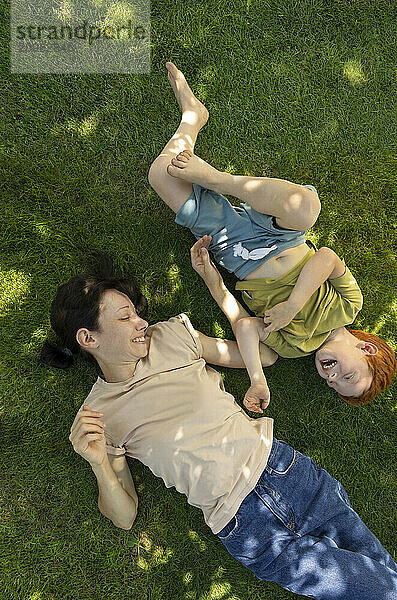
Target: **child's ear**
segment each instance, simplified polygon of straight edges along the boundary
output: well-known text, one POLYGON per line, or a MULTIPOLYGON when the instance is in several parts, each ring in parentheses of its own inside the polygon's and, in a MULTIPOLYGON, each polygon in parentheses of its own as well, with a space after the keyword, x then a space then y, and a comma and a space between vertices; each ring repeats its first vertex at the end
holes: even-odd
POLYGON ((364 341, 360 341, 357 345, 358 348, 362 349, 365 353, 366 354, 370 355, 374 355, 378 354, 378 347, 374 344, 370 342, 364 341))

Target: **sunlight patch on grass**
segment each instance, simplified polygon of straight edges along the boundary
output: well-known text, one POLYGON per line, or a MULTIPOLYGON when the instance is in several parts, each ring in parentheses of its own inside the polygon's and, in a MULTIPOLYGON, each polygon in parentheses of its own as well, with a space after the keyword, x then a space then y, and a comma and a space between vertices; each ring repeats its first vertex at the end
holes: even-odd
POLYGON ((106 15, 104 21, 104 25, 117 25, 125 22, 129 19, 134 19, 137 14, 137 7, 134 6, 134 3, 120 2, 110 4, 106 15))
POLYGON ((151 567, 160 565, 168 563, 170 558, 175 554, 171 548, 164 549, 164 548, 160 546, 156 546, 151 556, 146 559, 139 555, 137 562, 138 566, 143 570, 148 571, 151 567))
POLYGON ((164 548, 160 546, 155 546, 153 549, 153 543, 146 533, 142 532, 137 540, 135 540, 134 546, 136 549, 138 555, 137 564, 142 570, 148 571, 151 567, 167 563, 174 553, 171 548, 164 548), (147 555, 144 558, 141 554, 142 549, 147 555))
POLYGON ((391 304, 388 308, 386 312, 381 315, 376 322, 372 332, 377 335, 381 329, 382 329, 386 322, 392 322, 396 320, 397 314, 397 297, 391 304), (393 314, 394 318, 391 316, 393 314))
POLYGON ((142 532, 140 535, 139 539, 139 543, 146 551, 150 551, 152 547, 152 540, 150 540, 145 532, 142 532))
POLYGON ((211 584, 210 590, 206 594, 201 596, 199 600, 218 600, 222 599, 229 593, 231 589, 231 585, 226 582, 223 583, 219 582, 211 584))
POLYGON ((225 338, 226 338, 226 335, 224 330, 219 324, 216 320, 213 324, 213 333, 214 337, 225 338))
POLYGON ((24 272, 11 269, 12 270, 0 272, 0 316, 5 316, 5 311, 14 303, 19 300, 22 300, 28 293, 30 289, 30 277, 24 272))
POLYGON ((207 545, 202 541, 197 533, 197 532, 190 530, 188 534, 189 538, 196 544, 201 552, 205 551, 207 549, 207 545))
POLYGON ((153 565, 166 564, 173 555, 174 553, 172 549, 170 548, 165 549, 160 546, 156 546, 153 553, 152 562, 153 565))
MULTIPOLYGON (((333 230, 329 230, 328 232, 327 230, 326 245, 329 246, 334 246, 336 242, 337 236, 336 232, 333 230)), ((316 245, 318 248, 317 244, 316 245)))
POLYGON ((42 600, 43 597, 41 592, 34 592, 34 593, 30 595, 28 600, 42 600))
POLYGON ((43 327, 40 327, 34 331, 31 335, 31 340, 39 341, 40 342, 44 342, 46 338, 48 333, 48 329, 43 327))
POLYGON ((47 239, 51 236, 51 231, 48 226, 44 223, 40 222, 33 222, 32 224, 35 229, 39 235, 43 238, 47 239))
POLYGON ((343 70, 343 74, 349 81, 353 86, 361 85, 367 82, 367 78, 365 77, 363 69, 360 61, 356 60, 350 60, 345 63, 343 70))
POLYGON ((28 502, 27 498, 23 496, 18 496, 17 503, 18 507, 23 511, 27 511, 31 509, 31 507, 28 502))
POLYGON ((75 11, 73 5, 72 7, 72 3, 67 0, 62 0, 62 1, 58 9, 53 9, 56 16, 64 22, 68 20, 70 21, 74 15, 75 11))
POLYGON ((30 341, 22 345, 23 351, 24 349, 25 354, 28 354, 36 348, 42 345, 46 339, 48 334, 48 328, 40 327, 31 334, 30 341))
POLYGON ((60 124, 56 126, 51 129, 51 133, 56 135, 64 131, 70 131, 74 133, 77 133, 81 136, 87 136, 93 133, 96 129, 99 123, 100 118, 100 114, 99 110, 96 110, 88 117, 80 122, 76 119, 71 119, 65 124, 60 124))
POLYGON ((218 579, 224 576, 225 570, 223 567, 219 566, 215 571, 213 575, 212 574, 212 579, 218 579))
POLYGON ((273 72, 276 76, 281 76, 288 75, 290 72, 290 66, 287 64, 279 62, 279 63, 270 60, 269 65, 273 72))
MULTIPOLYGON (((240 174, 240 175, 242 174, 238 168, 229 162, 225 168, 224 171, 234 175, 240 174)), ((243 173, 246 174, 248 173, 243 173)))
POLYGON ((137 564, 142 570, 147 571, 149 570, 149 565, 147 561, 142 557, 140 556, 137 561, 137 564))
POLYGON ((309 231, 306 235, 306 238, 310 240, 318 249, 319 246, 319 240, 320 236, 319 235, 316 231, 310 230, 309 231))
POLYGON ((167 277, 171 285, 171 289, 172 293, 174 293, 178 291, 181 287, 182 283, 181 284, 180 271, 178 264, 174 264, 169 267, 169 268, 167 272, 167 277))
POLYGON ((183 576, 183 582, 186 586, 187 585, 192 582, 193 576, 193 575, 191 571, 187 571, 183 576))

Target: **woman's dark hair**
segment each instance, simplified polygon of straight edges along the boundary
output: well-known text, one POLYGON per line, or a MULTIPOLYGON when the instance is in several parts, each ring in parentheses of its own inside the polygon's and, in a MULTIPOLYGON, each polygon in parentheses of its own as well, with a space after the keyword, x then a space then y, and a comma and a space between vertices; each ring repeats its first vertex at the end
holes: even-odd
POLYGON ((127 275, 116 269, 112 257, 102 252, 92 252, 86 256, 85 271, 81 274, 73 277, 58 287, 55 297, 51 305, 50 320, 52 328, 59 339, 59 344, 54 344, 47 340, 43 345, 39 359, 40 363, 62 369, 68 368, 73 362, 73 355, 80 353, 86 358, 93 360, 89 353, 81 349, 76 339, 76 333, 81 328, 86 328, 92 331, 101 332, 99 323, 100 307, 103 293, 107 290, 112 289, 118 290, 128 296, 132 302, 138 315, 143 316, 147 308, 147 300, 132 275, 127 275))

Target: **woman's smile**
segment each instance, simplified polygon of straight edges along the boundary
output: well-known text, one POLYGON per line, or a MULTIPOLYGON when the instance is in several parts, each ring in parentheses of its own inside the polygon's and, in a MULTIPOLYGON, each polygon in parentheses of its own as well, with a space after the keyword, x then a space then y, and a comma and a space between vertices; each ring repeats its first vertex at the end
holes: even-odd
POLYGON ((132 342, 139 343, 145 343, 145 341, 146 341, 144 336, 142 337, 138 337, 131 340, 132 342))

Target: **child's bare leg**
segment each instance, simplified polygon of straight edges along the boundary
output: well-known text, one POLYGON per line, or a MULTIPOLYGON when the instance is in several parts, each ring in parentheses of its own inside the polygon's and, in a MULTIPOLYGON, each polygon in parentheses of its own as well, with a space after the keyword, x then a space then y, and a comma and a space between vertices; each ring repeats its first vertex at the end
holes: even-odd
POLYGON ((313 191, 300 185, 282 179, 263 177, 237 176, 224 172, 219 171, 190 151, 176 156, 172 159, 168 171, 170 175, 181 180, 196 183, 222 194, 232 195, 246 202, 259 212, 275 216, 279 225, 288 229, 301 230, 307 229, 315 223, 319 214, 321 207, 318 197, 313 191))
POLYGON ((171 62, 167 62, 168 78, 182 113, 181 122, 175 133, 152 164, 148 174, 149 183, 158 194, 174 212, 178 211, 193 191, 191 183, 171 176, 166 170, 174 156, 184 150, 189 150, 192 154, 198 133, 208 120, 208 110, 194 95, 181 71, 171 62))

